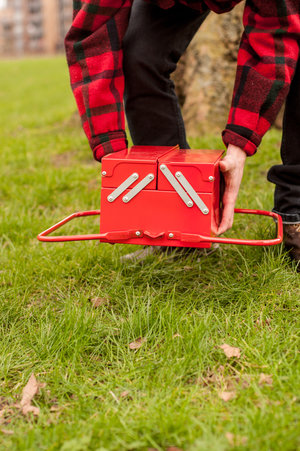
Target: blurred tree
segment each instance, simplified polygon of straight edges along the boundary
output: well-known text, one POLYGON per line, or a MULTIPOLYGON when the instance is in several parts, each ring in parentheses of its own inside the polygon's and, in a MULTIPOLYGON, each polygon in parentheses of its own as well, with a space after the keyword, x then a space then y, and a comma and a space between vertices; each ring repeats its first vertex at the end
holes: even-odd
MULTIPOLYGON (((218 15, 211 13, 206 20, 181 59, 174 77, 177 92, 182 109, 188 136, 198 136, 202 133, 216 132, 222 130, 226 124, 228 112, 230 107, 235 75, 238 49, 243 30, 242 18, 244 5, 240 4, 234 10, 227 14, 218 15)), ((276 121, 276 126, 281 126, 282 113, 276 121)))

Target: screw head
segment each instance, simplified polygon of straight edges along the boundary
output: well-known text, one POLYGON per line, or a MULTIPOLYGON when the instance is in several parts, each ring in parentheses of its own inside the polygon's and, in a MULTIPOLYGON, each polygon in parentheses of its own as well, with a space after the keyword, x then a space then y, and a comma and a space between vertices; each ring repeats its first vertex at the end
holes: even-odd
POLYGON ((154 179, 154 175, 153 174, 149 174, 148 177, 151 181, 152 180, 154 179))
POLYGON ((213 181, 214 179, 214 177, 213 176, 209 176, 209 181, 213 181))
POLYGON ((140 176, 136 173, 132 173, 134 174, 132 175, 135 179, 139 177, 140 176))
POLYGON ((161 170, 165 170, 166 168, 166 166, 165 165, 161 165, 160 168, 161 170))
POLYGON ((107 174, 107 172, 106 171, 102 171, 102 176, 104 176, 104 178, 107 174))
POLYGON ((110 202, 114 202, 112 201, 114 200, 112 196, 108 196, 107 200, 110 202))
POLYGON ((125 202, 125 203, 129 201, 128 197, 126 196, 123 197, 123 202, 125 202))
POLYGON ((136 231, 135 235, 136 233, 136 236, 140 236, 141 234, 141 232, 140 231, 136 231))
POLYGON ((179 171, 177 171, 175 175, 176 175, 177 179, 178 178, 181 176, 181 172, 179 171))
POLYGON ((203 210, 203 214, 207 215, 209 212, 209 210, 207 208, 203 210))
POLYGON ((189 206, 187 207, 192 207, 193 206, 193 202, 192 201, 188 201, 187 205, 189 206))
POLYGON ((174 236, 174 234, 173 233, 169 233, 169 238, 173 238, 174 236))

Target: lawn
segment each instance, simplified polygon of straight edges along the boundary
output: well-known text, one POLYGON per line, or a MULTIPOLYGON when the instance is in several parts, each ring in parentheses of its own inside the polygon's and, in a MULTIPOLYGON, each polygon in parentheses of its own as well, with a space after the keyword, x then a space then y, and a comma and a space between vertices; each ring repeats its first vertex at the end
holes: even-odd
MULTIPOLYGON (((137 248, 133 246, 89 243, 43 244, 35 239, 39 232, 74 211, 99 208, 100 165, 94 161, 75 114, 75 106, 69 86, 64 58, 6 61, 0 63, 2 81, 0 94, 1 130, 0 228, 1 232, 0 303, 1 330, 0 351, 0 449, 19 450, 105 451, 148 450, 220 451, 227 450, 299 450, 299 322, 297 315, 300 295, 299 276, 281 246, 270 248, 222 246, 207 254, 149 256, 142 262, 123 263, 119 257, 137 248), (31 403, 39 409, 39 415, 23 414, 19 405, 23 389, 32 373, 42 386, 31 403), (221 347, 224 343, 240 350, 240 357, 227 357, 221 347)), ((272 209, 273 187, 265 180, 269 166, 279 161, 280 131, 272 130, 265 139, 257 155, 249 158, 238 202, 238 207, 272 209)), ((273 221, 251 218, 238 218, 231 234, 256 238, 274 236, 273 221)), ((98 220, 88 219, 66 227, 65 231, 98 232, 98 220)), ((191 142, 193 146, 218 148, 222 145, 219 136, 204 136, 191 142)))

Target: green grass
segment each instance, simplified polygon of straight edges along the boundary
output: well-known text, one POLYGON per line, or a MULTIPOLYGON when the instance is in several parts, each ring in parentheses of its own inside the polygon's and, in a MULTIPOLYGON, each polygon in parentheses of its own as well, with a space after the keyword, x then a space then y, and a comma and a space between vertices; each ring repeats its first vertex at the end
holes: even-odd
MULTIPOLYGON (((66 67, 63 58, 1 62, 1 161, 0 202, 1 228, 0 383, 0 448, 12 450, 119 450, 164 450, 174 445, 186 451, 211 450, 299 450, 299 323, 296 317, 300 294, 299 277, 281 247, 257 248, 222 246, 210 255, 171 258, 167 256, 150 256, 142 263, 121 263, 119 257, 135 247, 94 243, 42 244, 35 239, 39 232, 73 211, 99 208, 99 164, 93 162, 86 140, 74 115, 75 107, 69 87, 66 67), (41 408, 39 417, 24 417, 14 405, 20 400, 22 389, 32 372, 46 385, 32 403, 41 408), (242 350, 240 359, 227 359, 219 346, 225 342, 242 350), (128 344, 139 337, 148 339, 138 351, 130 350, 128 344), (219 392, 226 389, 237 392, 235 398, 227 402, 220 399, 219 392), (272 375, 273 385, 259 385, 260 373, 272 375), (97 296, 109 301, 96 309, 89 301, 97 296), (225 437, 228 431, 238 437, 234 445, 225 437), (208 372, 216 375, 207 382, 208 372)), ((237 206, 272 209, 272 188, 265 178, 268 168, 279 160, 280 133, 272 130, 265 139, 259 153, 248 161, 237 206)), ((269 237, 274 233, 273 225, 258 218, 237 218, 233 232, 236 236, 269 237)), ((97 220, 89 219, 69 226, 65 230, 97 232, 97 220)), ((220 137, 205 136, 193 141, 194 146, 221 147, 220 137)))

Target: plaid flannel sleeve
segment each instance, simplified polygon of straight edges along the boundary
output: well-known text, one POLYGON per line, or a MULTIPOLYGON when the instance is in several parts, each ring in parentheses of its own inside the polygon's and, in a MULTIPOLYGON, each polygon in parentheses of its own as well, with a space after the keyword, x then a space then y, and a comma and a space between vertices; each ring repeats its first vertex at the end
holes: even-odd
POLYGON ((105 154, 125 149, 127 145, 125 130, 125 121, 123 103, 124 86, 122 40, 126 30, 128 23, 132 0, 74 0, 73 23, 65 39, 66 54, 69 67, 71 84, 84 129, 96 160, 100 160, 105 154))
POLYGON ((238 55, 238 63, 232 103, 226 128, 223 132, 223 140, 226 145, 233 144, 244 149, 248 155, 254 154, 263 136, 274 121, 288 93, 299 55, 300 23, 300 0, 280 0, 276 1, 256 0, 248 0, 245 7, 244 18, 244 31, 238 55))

